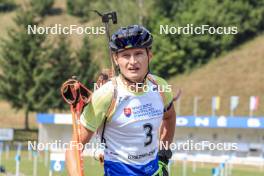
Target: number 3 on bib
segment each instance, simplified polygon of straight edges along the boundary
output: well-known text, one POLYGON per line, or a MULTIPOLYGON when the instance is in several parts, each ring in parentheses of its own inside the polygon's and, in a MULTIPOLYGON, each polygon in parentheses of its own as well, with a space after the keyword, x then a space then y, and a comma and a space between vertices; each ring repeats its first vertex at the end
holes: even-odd
POLYGON ((152 130, 153 128, 151 124, 149 123, 145 124, 143 126, 146 136, 146 140, 144 144, 145 147, 152 143, 152 136, 153 138, 152 134, 152 130))

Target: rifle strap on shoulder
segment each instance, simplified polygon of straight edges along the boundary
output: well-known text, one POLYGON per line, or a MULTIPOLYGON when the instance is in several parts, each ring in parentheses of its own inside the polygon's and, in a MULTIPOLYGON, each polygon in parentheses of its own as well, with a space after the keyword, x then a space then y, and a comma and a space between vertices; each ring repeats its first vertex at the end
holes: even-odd
POLYGON ((113 84, 113 86, 114 88, 112 97, 111 102, 109 106, 105 115, 104 121, 103 124, 102 132, 101 137, 101 143, 105 143, 106 142, 104 136, 105 128, 107 120, 110 120, 110 118, 114 110, 117 98, 117 83, 116 78, 112 78, 111 80, 113 84))
POLYGON ((114 88, 112 97, 111 102, 105 115, 107 117, 105 118, 109 118, 111 115, 112 112, 113 114, 113 110, 114 110, 117 98, 117 83, 116 78, 112 78, 111 80, 113 84, 113 86, 114 88))
MULTIPOLYGON (((153 77, 152 75, 148 74, 147 79, 152 83, 157 86, 159 86, 157 82, 153 77)), ((159 93, 162 99, 164 106, 165 104, 165 97, 164 92, 160 91, 159 92, 159 93)))

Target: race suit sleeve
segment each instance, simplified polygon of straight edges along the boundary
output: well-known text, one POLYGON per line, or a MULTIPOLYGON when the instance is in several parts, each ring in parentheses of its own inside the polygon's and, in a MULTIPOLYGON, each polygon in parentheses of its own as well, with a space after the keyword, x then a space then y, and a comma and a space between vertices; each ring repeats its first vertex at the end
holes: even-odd
POLYGON ((159 86, 162 86, 162 89, 160 89, 164 91, 164 94, 165 100, 164 105, 165 107, 169 106, 169 105, 173 99, 172 88, 167 82, 167 81, 160 77, 156 76, 154 76, 154 77, 156 81, 159 86))
POLYGON ((90 103, 86 105, 81 116, 80 120, 82 125, 86 128, 94 132, 95 131, 96 131, 98 127, 102 124, 108 109, 109 105, 110 105, 113 93, 113 86, 111 82, 108 82, 98 89, 93 93, 92 98, 90 103))

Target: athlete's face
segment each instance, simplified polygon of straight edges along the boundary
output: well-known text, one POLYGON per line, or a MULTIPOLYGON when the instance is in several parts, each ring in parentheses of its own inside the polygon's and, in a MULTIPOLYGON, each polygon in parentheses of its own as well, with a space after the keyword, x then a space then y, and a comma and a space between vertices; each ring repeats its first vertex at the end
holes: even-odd
POLYGON ((119 66, 121 73, 129 79, 135 82, 141 82, 146 74, 148 70, 148 63, 149 61, 152 57, 152 53, 148 50, 140 48, 135 48, 131 49, 127 49, 123 51, 116 54, 114 58, 115 59, 115 63, 119 66))

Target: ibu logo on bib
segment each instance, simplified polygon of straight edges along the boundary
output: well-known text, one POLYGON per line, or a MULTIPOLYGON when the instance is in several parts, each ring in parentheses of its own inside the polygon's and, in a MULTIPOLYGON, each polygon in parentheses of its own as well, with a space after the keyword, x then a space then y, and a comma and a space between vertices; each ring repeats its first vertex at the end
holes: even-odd
POLYGON ((124 108, 124 113, 126 117, 130 117, 132 113, 131 108, 124 108))

